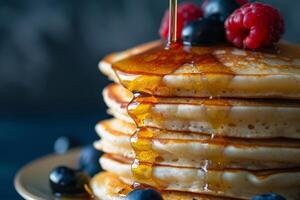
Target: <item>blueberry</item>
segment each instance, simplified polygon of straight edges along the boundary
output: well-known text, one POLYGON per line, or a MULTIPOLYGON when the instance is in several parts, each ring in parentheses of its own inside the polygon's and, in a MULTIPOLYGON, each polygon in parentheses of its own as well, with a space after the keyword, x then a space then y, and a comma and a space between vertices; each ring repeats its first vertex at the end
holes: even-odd
POLYGON ((126 200, 163 200, 163 199, 160 193, 157 191, 153 189, 135 189, 129 193, 125 199, 126 200))
POLYGON ((251 200, 286 200, 285 198, 277 194, 273 193, 270 193, 266 194, 258 195, 252 198, 251 200))
POLYGON ((59 154, 63 154, 65 153, 72 148, 79 146, 79 143, 76 139, 64 136, 60 136, 62 137, 57 138, 54 144, 54 152, 59 154))
POLYGON ((97 150, 91 145, 84 147, 82 151, 81 152, 79 162, 80 169, 81 169, 87 173, 91 176, 93 176, 97 173, 101 171, 102 171, 102 169, 99 163, 99 159, 103 152, 97 150))
POLYGON ((211 45, 220 43, 224 41, 225 41, 225 31, 223 23, 215 19, 209 18, 201 18, 201 19, 194 21, 190 23, 185 26, 182 32, 182 39, 185 45, 211 45))
POLYGON ((225 22, 225 21, 229 15, 231 15, 233 12, 234 11, 240 7, 240 5, 235 1, 237 0, 208 0, 204 3, 203 7, 204 17, 210 18, 214 18, 220 20, 221 22, 225 22))
POLYGON ((49 179, 51 188, 53 192, 57 195, 75 195, 86 194, 86 191, 84 187, 87 184, 89 184, 89 176, 85 173, 79 170, 75 170, 64 166, 59 166, 51 171, 49 175, 49 179))

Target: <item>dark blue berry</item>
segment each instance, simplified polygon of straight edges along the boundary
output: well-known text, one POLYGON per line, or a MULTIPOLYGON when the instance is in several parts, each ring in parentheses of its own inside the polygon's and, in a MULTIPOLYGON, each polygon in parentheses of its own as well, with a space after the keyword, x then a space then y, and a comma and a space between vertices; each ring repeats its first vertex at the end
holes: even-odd
POLYGON ((91 176, 93 176, 97 173, 101 171, 102 171, 102 169, 99 163, 99 159, 103 152, 97 150, 91 145, 84 147, 82 151, 81 152, 79 162, 80 169, 81 169, 87 173, 91 176))
POLYGON ((76 139, 64 136, 60 136, 62 137, 57 138, 54 144, 54 152, 59 154, 63 154, 65 153, 72 148, 79 146, 79 143, 76 139))
POLYGON ((225 22, 225 21, 229 15, 231 15, 233 12, 234 11, 240 7, 240 5, 235 1, 237 0, 208 0, 204 3, 203 7, 204 17, 210 18, 214 18, 220 20, 221 22, 225 22))
POLYGON ((49 179, 51 188, 53 192, 57 195, 76 195, 85 194, 86 192, 85 188, 83 187, 88 184, 89 184, 89 176, 85 173, 79 170, 75 170, 64 166, 60 166, 52 170, 49 175, 49 179))
POLYGON ((157 191, 153 189, 136 189, 132 191, 127 195, 127 196, 125 200, 163 200, 163 199, 160 193, 157 191))
POLYGON ((211 45, 220 43, 224 41, 225 41, 225 33, 224 24, 221 22, 215 19, 209 18, 201 18, 201 19, 194 21, 190 23, 185 26, 182 32, 182 39, 185 45, 211 45))
POLYGON ((270 193, 266 194, 258 195, 252 198, 251 200, 286 200, 285 198, 277 194, 273 193, 270 193))

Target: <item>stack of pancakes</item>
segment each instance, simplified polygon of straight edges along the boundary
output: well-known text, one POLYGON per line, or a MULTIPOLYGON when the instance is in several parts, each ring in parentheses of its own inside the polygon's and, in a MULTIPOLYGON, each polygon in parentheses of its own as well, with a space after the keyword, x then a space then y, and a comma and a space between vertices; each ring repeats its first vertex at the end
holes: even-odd
POLYGON ((106 153, 100 160, 101 165, 107 172, 100 173, 92 179, 91 186, 97 198, 105 200, 122 199, 133 189, 132 185, 152 186, 161 192, 165 200, 248 199, 256 195, 271 192, 275 192, 289 199, 300 199, 300 58, 300 50, 297 46, 281 43, 273 52, 255 52, 242 50, 227 46, 201 47, 178 47, 177 50, 165 49, 161 42, 151 42, 123 52, 109 55, 99 65, 102 72, 115 82, 104 89, 103 94, 109 113, 115 118, 98 123, 95 129, 102 139, 94 143, 96 148, 106 153))

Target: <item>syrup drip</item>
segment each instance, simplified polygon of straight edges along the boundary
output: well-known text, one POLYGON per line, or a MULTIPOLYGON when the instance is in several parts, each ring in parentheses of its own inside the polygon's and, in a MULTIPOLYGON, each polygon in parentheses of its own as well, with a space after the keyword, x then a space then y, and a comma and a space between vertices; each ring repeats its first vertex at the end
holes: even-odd
POLYGON ((136 133, 131 137, 131 144, 135 152, 136 156, 134 161, 132 165, 132 172, 136 181, 145 184, 155 186, 159 188, 160 184, 159 181, 154 178, 152 174, 153 172, 153 165, 156 161, 156 160, 159 155, 158 153, 153 150, 152 145, 153 136, 153 132, 149 131, 146 129, 137 129, 136 133))
MULTIPOLYGON (((157 188, 163 188, 159 182, 153 176, 153 166, 159 156, 159 154, 153 150, 152 146, 153 138, 155 137, 155 133, 146 128, 142 127, 143 121, 145 118, 149 117, 150 110, 153 105, 151 104, 144 104, 135 100, 142 98, 146 96, 140 93, 136 93, 132 101, 129 105, 127 109, 129 114, 134 120, 138 128, 135 133, 131 138, 131 145, 135 153, 135 159, 131 167, 134 178, 136 182, 133 186, 141 187, 141 184, 154 186, 157 188)), ((150 99, 152 102, 156 102, 156 98, 153 96, 147 96, 148 100, 150 99)))
MULTIPOLYGON (((156 180, 153 174, 153 165, 157 162, 159 155, 153 148, 153 140, 156 136, 151 130, 144 127, 146 118, 152 118, 156 121, 162 121, 162 115, 154 115, 150 112, 155 103, 159 102, 159 98, 154 96, 155 91, 160 90, 168 93, 169 89, 164 83, 163 78, 167 75, 171 74, 182 68, 191 67, 202 73, 202 83, 198 84, 190 83, 183 89, 203 88, 203 90, 209 91, 212 96, 219 94, 229 83, 234 73, 218 61, 212 53, 215 48, 205 47, 185 47, 176 42, 177 34, 177 0, 170 0, 170 27, 169 40, 166 44, 151 49, 145 52, 114 63, 112 67, 118 77, 121 84, 134 93, 134 96, 127 109, 129 114, 134 120, 138 128, 135 133, 131 138, 131 144, 135 152, 136 156, 131 168, 133 176, 136 182, 134 186, 139 187, 142 185, 149 185, 160 189, 164 188, 162 181, 156 180), (228 79, 219 79, 220 75, 228 74, 228 79)), ((216 176, 211 174, 208 169, 209 169, 211 162, 219 163, 220 170, 224 169, 223 163, 226 163, 222 156, 216 156, 216 159, 212 161, 206 161, 202 168, 206 178, 203 190, 215 190, 223 191, 227 186, 223 183, 222 173, 216 176)), ((228 113, 217 113, 213 110, 207 110, 206 114, 213 131, 211 141, 218 136, 216 134, 220 129, 223 123, 228 122, 226 120, 228 113)), ((203 101, 203 105, 209 104, 210 101, 203 101)), ((228 143, 223 139, 224 147, 228 143)), ((159 133, 163 135, 163 130, 159 133)))
MULTIPOLYGON (((140 183, 150 185, 161 189, 164 185, 160 183, 161 181, 155 179, 152 174, 153 172, 153 165, 159 157, 159 155, 152 147, 153 139, 159 137, 150 129, 146 128, 145 120, 150 119, 158 122, 163 121, 163 117, 159 114, 155 114, 152 110, 156 103, 162 102, 161 98, 152 96, 139 95, 128 105, 128 112, 134 120, 139 128, 131 139, 131 143, 136 155, 134 163, 132 166, 132 171, 136 180, 140 183)), ((205 100, 201 102, 201 105, 208 107, 205 111, 206 118, 213 128, 211 134, 212 136, 211 141, 206 141, 213 143, 214 140, 223 145, 225 150, 228 143, 227 139, 219 136, 217 134, 221 129, 223 124, 228 123, 228 109, 231 105, 225 100, 218 99, 214 100, 205 100), (227 109, 217 112, 212 105, 225 106, 227 109)), ((204 190, 209 191, 214 191, 223 190, 228 187, 223 181, 222 173, 214 174, 210 173, 209 170, 212 165, 214 169, 223 170, 228 162, 222 154, 225 152, 217 152, 215 156, 209 160, 205 160, 202 168, 205 173, 206 181, 205 179, 204 190)), ((164 130, 160 130, 158 134, 164 134, 164 130)))
MULTIPOLYGON (((153 140, 159 137, 157 133, 146 127, 148 125, 144 122, 149 119, 156 122, 156 123, 163 122, 163 116, 153 111, 154 106, 158 103, 162 103, 163 99, 158 97, 150 96, 143 96, 139 95, 128 105, 128 112, 131 117, 136 123, 139 128, 131 139, 132 146, 136 154, 136 158, 132 169, 137 181, 141 183, 150 185, 159 188, 163 188, 162 184, 152 176, 153 165, 159 157, 159 154, 152 148, 153 140)), ((191 105, 201 105, 205 106, 205 118, 211 125, 211 139, 207 141, 202 141, 205 143, 209 143, 213 144, 215 142, 222 145, 224 150, 228 144, 227 138, 220 137, 217 133, 221 131, 223 124, 228 123, 228 116, 231 105, 227 100, 216 99, 212 100, 207 99, 200 102, 190 102, 191 105), (224 106, 224 110, 216 109, 213 106, 224 106)), ((215 156, 210 156, 211 160, 203 160, 204 164, 202 168, 205 173, 206 180, 204 186, 204 191, 214 191, 223 190, 229 187, 223 181, 222 173, 213 174, 208 171, 212 168, 220 171, 224 169, 228 162, 223 155, 225 152, 215 152, 215 156)), ((165 130, 159 130, 160 135, 164 134, 165 130)), ((181 141, 185 143, 185 140, 181 141)))

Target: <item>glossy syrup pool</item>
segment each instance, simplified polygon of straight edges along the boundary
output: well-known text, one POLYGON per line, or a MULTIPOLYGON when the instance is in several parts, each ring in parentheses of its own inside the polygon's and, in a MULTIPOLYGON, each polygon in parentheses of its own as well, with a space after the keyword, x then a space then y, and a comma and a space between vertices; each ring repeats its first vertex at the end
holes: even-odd
POLYGON ((158 91, 163 91, 162 93, 168 94, 168 92, 171 88, 165 85, 164 80, 168 75, 175 75, 178 73, 184 72, 186 76, 193 76, 193 71, 201 75, 201 80, 194 82, 192 81, 185 84, 183 89, 190 90, 202 90, 207 91, 212 96, 216 96, 222 93, 222 92, 230 82, 235 75, 233 71, 218 60, 214 54, 215 47, 194 47, 184 46, 179 43, 169 44, 171 45, 161 43, 161 45, 153 48, 141 53, 119 61, 113 64, 113 68, 119 79, 121 84, 131 91, 153 95, 158 91))

